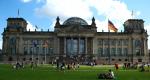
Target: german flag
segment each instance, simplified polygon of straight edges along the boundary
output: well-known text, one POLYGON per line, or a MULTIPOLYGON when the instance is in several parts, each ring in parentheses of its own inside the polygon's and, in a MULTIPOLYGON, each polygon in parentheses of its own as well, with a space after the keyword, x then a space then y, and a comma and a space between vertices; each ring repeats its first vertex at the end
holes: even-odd
POLYGON ((108 20, 108 30, 110 30, 114 32, 117 32, 118 30, 110 20, 108 20))

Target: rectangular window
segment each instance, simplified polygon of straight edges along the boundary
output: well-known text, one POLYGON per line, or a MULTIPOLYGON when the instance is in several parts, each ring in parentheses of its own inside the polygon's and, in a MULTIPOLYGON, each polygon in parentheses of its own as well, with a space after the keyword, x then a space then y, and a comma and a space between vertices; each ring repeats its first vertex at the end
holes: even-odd
POLYGON ((52 54, 53 54, 53 48, 49 48, 49 53, 52 54))
POLYGON ((122 55, 127 56, 128 54, 128 49, 126 48, 124 48, 123 52, 124 54, 122 55))
POLYGON ((103 45, 103 44, 102 40, 99 40, 98 43, 98 45, 103 45))
POLYGON ((115 56, 116 51, 115 48, 111 48, 111 56, 115 56))
POLYGON ((34 48, 30 47, 30 55, 33 54, 33 49, 34 48))
POLYGON ((109 56, 109 52, 108 48, 105 48, 104 51, 104 56, 109 56))
POLYGON ((103 51, 103 50, 104 49, 100 48, 98 50, 98 55, 102 56, 103 57, 104 56, 103 51))
POLYGON ((71 39, 67 39, 66 43, 67 45, 67 53, 68 55, 72 53, 72 44, 71 39))
POLYGON ((28 40, 24 40, 24 45, 27 45, 28 44, 28 40))
POLYGON ((39 47, 36 47, 36 53, 38 56, 39 52, 39 47))
POLYGON ((80 48, 79 50, 81 54, 84 53, 85 53, 85 40, 84 39, 80 39, 79 49, 80 48))
POLYGON ((108 40, 104 40, 104 45, 107 46, 108 44, 108 40))
POLYGON ((28 54, 27 53, 27 49, 28 48, 24 47, 24 55, 28 54))
POLYGON ((140 56, 140 49, 136 49, 136 56, 140 56))
POLYGON ((120 46, 121 46, 121 40, 118 40, 118 41, 117 45, 120 46))
POLYGON ((117 51, 117 56, 122 56, 121 52, 121 48, 118 48, 117 51))
POLYGON ((76 54, 78 50, 78 43, 77 39, 73 39, 72 50, 74 55, 75 54, 76 54))
POLYGON ((43 47, 42 52, 42 54, 45 54, 45 47, 43 47))
POLYGON ((126 39, 124 40, 123 41, 123 45, 126 46, 128 45, 128 40, 126 39))
POLYGON ((114 46, 115 46, 116 42, 115 40, 111 40, 111 45, 114 46))
POLYGON ((11 49, 11 54, 14 55, 16 54, 16 49, 17 48, 13 47, 11 49))

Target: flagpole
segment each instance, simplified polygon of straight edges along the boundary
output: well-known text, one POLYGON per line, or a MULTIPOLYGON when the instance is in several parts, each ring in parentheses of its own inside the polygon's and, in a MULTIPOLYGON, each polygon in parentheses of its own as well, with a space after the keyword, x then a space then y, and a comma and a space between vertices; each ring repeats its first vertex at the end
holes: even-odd
POLYGON ((133 11, 132 9, 131 17, 132 15, 132 20, 134 15, 133 11))
POLYGON ((18 8, 18 12, 17 15, 19 18, 19 13, 20 13, 18 8))

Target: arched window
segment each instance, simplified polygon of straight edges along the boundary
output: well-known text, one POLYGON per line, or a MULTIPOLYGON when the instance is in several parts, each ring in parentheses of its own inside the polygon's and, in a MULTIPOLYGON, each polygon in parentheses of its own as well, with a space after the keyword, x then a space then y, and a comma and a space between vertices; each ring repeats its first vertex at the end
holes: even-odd
POLYGON ((16 38, 15 37, 11 37, 9 42, 10 44, 10 50, 12 55, 16 54, 16 38))
POLYGON ((142 42, 139 40, 135 40, 135 44, 134 44, 136 48, 140 48, 142 46, 142 42))

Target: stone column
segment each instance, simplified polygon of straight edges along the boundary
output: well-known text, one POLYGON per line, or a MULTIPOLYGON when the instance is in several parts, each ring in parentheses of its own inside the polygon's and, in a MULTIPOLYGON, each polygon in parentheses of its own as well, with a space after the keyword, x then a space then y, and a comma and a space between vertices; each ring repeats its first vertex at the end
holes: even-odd
POLYGON ((66 37, 64 37, 64 55, 66 55, 66 37))
MULTIPOLYGON (((73 44, 73 38, 71 36, 71 45, 74 45, 73 44)), ((73 53, 73 51, 71 51, 70 55, 74 54, 73 53)), ((72 47, 73 46, 71 46, 71 47, 72 47)))
POLYGON ((87 37, 85 37, 85 54, 87 54, 87 37))
POLYGON ((19 37, 17 37, 17 41, 18 47, 19 50, 17 50, 19 54, 23 54, 24 52, 24 41, 21 36, 19 37), (23 46, 22 47, 22 45, 23 45, 23 46))
MULTIPOLYGON (((19 41, 19 37, 17 37, 16 40, 16 54, 19 56, 21 52, 20 50, 19 52, 19 43, 20 45, 19 41)), ((22 49, 23 47, 22 52, 24 52, 24 46, 23 48, 24 44, 23 42, 22 49)))
POLYGON ((134 44, 134 38, 131 38, 131 61, 133 64, 134 60, 134 54, 135 56, 134 51, 135 53, 134 49, 135 51, 134 44))
POLYGON ((143 47, 144 51, 144 55, 142 56, 147 56, 149 54, 148 51, 148 44, 147 46, 148 42, 147 44, 148 39, 144 39, 144 41, 143 45, 144 43, 143 47))
POLYGON ((19 40, 19 37, 17 37, 16 42, 16 49, 17 59, 19 60, 21 56, 21 53, 24 52, 24 42, 23 44, 22 42, 23 45, 21 46, 20 46, 22 49, 23 50, 19 51, 19 45, 20 44, 22 43, 20 43, 19 42, 20 38, 19 40))
POLYGON ((78 54, 80 54, 80 37, 78 37, 78 54))
POLYGON ((123 49, 123 39, 121 39, 121 52, 122 56, 124 56, 123 49))
POLYGON ((115 56, 117 57, 118 56, 117 53, 117 38, 115 41, 115 56))
POLYGON ((9 48, 7 46, 7 38, 5 37, 3 37, 3 42, 2 46, 3 44, 2 49, 2 54, 5 54, 6 55, 7 50, 5 49, 9 48))
MULTIPOLYGON (((30 53, 29 40, 27 39, 27 56, 30 53)), ((39 48, 40 49, 40 48, 39 48)), ((40 50, 39 50, 40 51, 40 50)))
POLYGON ((10 55, 10 49, 8 45, 9 41, 8 39, 10 38, 6 37, 6 47, 5 51, 6 49, 6 54, 10 55))
POLYGON ((57 39, 57 44, 56 42, 57 46, 57 50, 56 54, 59 55, 60 55, 60 45, 59 47, 60 43, 60 40, 58 36, 57 39))
POLYGON ((104 39, 102 39, 102 54, 103 56, 100 57, 103 57, 104 55, 104 43, 104 39))

